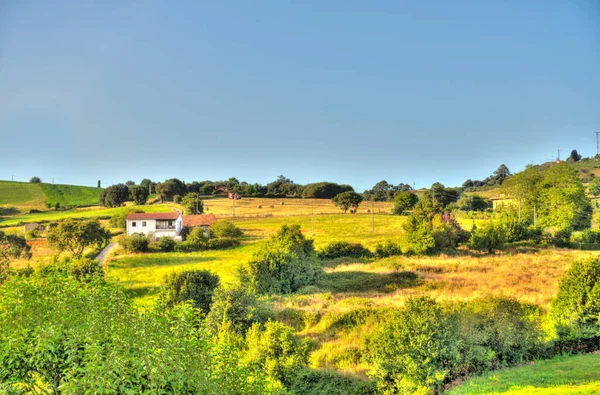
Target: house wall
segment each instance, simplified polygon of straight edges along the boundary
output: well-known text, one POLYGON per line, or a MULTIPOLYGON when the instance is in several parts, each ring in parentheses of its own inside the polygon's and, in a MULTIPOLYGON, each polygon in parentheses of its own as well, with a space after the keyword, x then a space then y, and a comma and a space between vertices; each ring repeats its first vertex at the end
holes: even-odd
POLYGON ((153 233, 156 239, 158 239, 164 236, 172 237, 173 238, 179 235, 181 231, 182 227, 182 218, 180 215, 175 221, 175 229, 156 229, 156 220, 152 219, 140 220, 126 220, 127 226, 126 225, 127 235, 130 236, 135 233, 142 233, 146 235, 153 233), (142 226, 144 221, 146 222, 146 227, 142 226), (135 222, 137 226, 133 227, 133 222, 135 222))

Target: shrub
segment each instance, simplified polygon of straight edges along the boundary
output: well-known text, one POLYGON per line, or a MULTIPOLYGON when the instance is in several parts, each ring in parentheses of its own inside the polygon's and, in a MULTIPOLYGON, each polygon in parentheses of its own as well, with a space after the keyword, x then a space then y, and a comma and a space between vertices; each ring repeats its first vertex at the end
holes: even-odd
POLYGON ((560 283, 558 292, 550 307, 550 316, 555 327, 559 339, 566 342, 574 342, 599 337, 600 333, 600 259, 595 258, 587 260, 574 262, 571 267, 563 276, 560 283))
POLYGON ((411 215, 406 223, 404 224, 404 228, 407 234, 407 240, 411 246, 411 250, 417 254, 427 254, 433 252, 435 248, 435 240, 431 224, 427 221, 421 221, 416 215, 411 215))
POLYGON ((40 177, 34 176, 35 177, 30 178, 29 182, 32 183, 41 183, 42 181, 40 177))
POLYGON ((318 257, 321 259, 332 259, 341 257, 364 258, 373 256, 372 252, 359 243, 341 242, 335 242, 328 245, 322 250, 318 252, 318 257))
POLYGON ((25 238, 28 240, 36 239, 41 237, 41 236, 40 232, 36 229, 34 229, 27 231, 25 234, 25 238))
POLYGON ((243 236, 243 231, 237 227, 230 221, 225 220, 221 220, 216 222, 210 226, 210 230, 216 237, 221 238, 238 238, 243 236))
POLYGON ((103 278, 104 274, 101 264, 97 261, 92 259, 86 258, 80 259, 70 260, 68 270, 69 273, 79 280, 89 280, 94 277, 98 276, 103 278))
POLYGON ((171 252, 175 250, 176 242, 171 238, 167 236, 163 236, 157 241, 156 245, 159 250, 163 252, 171 252))
POLYGON ((206 270, 197 270, 193 271, 185 271, 177 273, 171 273, 166 276, 165 283, 163 290, 164 299, 167 305, 171 307, 178 303, 186 301, 192 301, 194 307, 198 308, 206 314, 210 311, 213 295, 215 290, 219 284, 219 277, 206 270))
POLYGON ((398 215, 402 215, 406 211, 411 210, 415 206, 419 199, 418 199, 417 195, 411 192, 407 191, 401 191, 396 193, 394 197, 394 202, 393 213, 398 215))
POLYGON ((389 240, 387 240, 385 244, 377 243, 375 250, 375 255, 379 258, 384 258, 386 257, 402 255, 402 251, 399 245, 396 244, 389 240))
POLYGON ((214 334, 230 329, 240 334, 245 334, 254 322, 263 323, 273 316, 273 312, 270 308, 264 301, 260 300, 256 294, 246 287, 236 285, 227 289, 221 286, 216 289, 213 295, 211 308, 206 320, 207 324, 214 334))
POLYGON ((595 231, 591 229, 587 229, 582 232, 580 236, 576 241, 580 243, 589 244, 596 244, 600 243, 600 231, 595 231))
POLYGON ((551 230, 546 236, 546 241, 550 244, 560 248, 566 248, 571 247, 571 240, 572 230, 568 228, 564 228, 566 229, 561 229, 554 231, 551 230))
POLYGON ((530 236, 529 230, 526 221, 517 219, 519 217, 511 216, 505 216, 498 221, 498 224, 504 228, 505 236, 505 241, 508 243, 513 243, 528 240, 530 236))
POLYGON ((432 228, 435 247, 437 249, 456 249, 459 245, 468 242, 470 233, 462 229, 452 214, 448 212, 443 213, 435 216, 432 222, 432 228))
POLYGON ((372 382, 368 382, 334 373, 329 371, 302 369, 297 374, 294 382, 291 387, 291 392, 295 394, 312 395, 319 395, 323 394, 334 395, 371 395, 375 394, 376 387, 372 382))
POLYGON ((471 236, 469 246, 473 249, 486 251, 491 254, 495 250, 503 248, 506 238, 504 227, 493 222, 488 222, 475 229, 471 236))
POLYGON ((173 202, 177 204, 180 204, 182 202, 182 198, 181 195, 173 195, 173 202))
POLYGON ((175 246, 175 250, 179 252, 188 252, 199 251, 204 250, 208 248, 208 240, 205 234, 205 230, 201 227, 195 227, 191 228, 184 228, 186 232, 182 232, 184 237, 185 242, 179 243, 175 246))
POLYGON ((147 236, 141 233, 135 233, 130 236, 123 235, 119 240, 119 242, 125 251, 129 252, 134 253, 148 252, 149 248, 149 240, 147 236))
POLYGON ((406 301, 406 306, 385 322, 380 329, 368 338, 365 347, 365 351, 368 360, 373 366, 369 374, 375 381, 379 390, 386 393, 417 394, 428 394, 434 391, 439 391, 455 366, 458 358, 458 347, 456 329, 453 323, 434 300, 427 298, 413 298, 406 301))
POLYGON ((294 334, 294 329, 279 322, 269 320, 264 325, 264 330, 259 323, 254 323, 248 331, 246 335, 246 342, 248 349, 244 358, 245 362, 250 365, 254 364, 260 367, 268 376, 281 381, 284 385, 289 387, 294 380, 298 372, 307 365, 307 359, 309 348, 309 343, 306 339, 302 340, 294 334))
POLYGON ((239 272, 242 281, 247 284, 258 293, 291 293, 304 286, 313 284, 321 270, 317 259, 312 240, 307 240, 302 233, 299 225, 288 226, 284 224, 277 233, 264 243, 261 249, 256 252, 251 260, 239 272))
POLYGON ((240 241, 234 238, 219 238, 215 239, 212 239, 208 240, 207 244, 207 248, 210 249, 224 249, 233 247, 238 246, 240 245, 240 241))

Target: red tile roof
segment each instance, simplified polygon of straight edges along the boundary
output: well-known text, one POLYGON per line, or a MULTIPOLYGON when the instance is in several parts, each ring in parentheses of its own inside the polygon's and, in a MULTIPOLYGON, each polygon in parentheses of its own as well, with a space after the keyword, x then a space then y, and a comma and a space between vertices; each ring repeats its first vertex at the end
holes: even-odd
POLYGON ((183 215, 183 226, 193 227, 198 226, 209 226, 213 224, 216 220, 216 216, 213 214, 203 214, 199 215, 183 215))
POLYGON ((164 212, 160 213, 132 213, 127 215, 127 220, 175 220, 179 217, 179 213, 175 212, 164 212))

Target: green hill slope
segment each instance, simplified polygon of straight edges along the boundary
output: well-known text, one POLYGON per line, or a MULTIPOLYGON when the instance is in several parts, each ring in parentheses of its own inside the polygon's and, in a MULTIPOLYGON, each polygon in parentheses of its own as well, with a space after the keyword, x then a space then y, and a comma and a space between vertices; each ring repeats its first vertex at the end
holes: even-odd
POLYGON ((506 369, 489 373, 480 377, 469 380, 458 387, 444 393, 449 395, 484 394, 520 395, 575 394, 583 395, 600 394, 600 354, 589 354, 577 356, 560 357, 550 360, 538 361, 533 364, 515 368, 506 369))
POLYGON ((97 204, 99 195, 102 189, 91 187, 71 185, 58 185, 43 183, 38 184, 22 182, 0 181, 0 206, 12 206, 24 208, 31 208, 36 207, 43 208, 48 203, 53 205, 58 202, 62 206, 87 206, 97 204))

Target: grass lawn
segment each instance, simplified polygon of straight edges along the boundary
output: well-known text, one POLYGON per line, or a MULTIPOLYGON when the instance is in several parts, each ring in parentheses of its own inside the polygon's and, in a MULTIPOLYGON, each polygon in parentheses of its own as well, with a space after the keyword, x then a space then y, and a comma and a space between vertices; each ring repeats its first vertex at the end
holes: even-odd
POLYGON ((99 195, 103 188, 69 185, 63 185, 47 184, 45 183, 40 185, 46 197, 46 202, 47 202, 53 205, 58 202, 62 206, 84 206, 97 205, 99 200, 99 195))
POLYGON ((600 393, 600 354, 590 354, 586 355, 558 357, 552 360, 538 361, 530 365, 491 372, 480 377, 469 380, 458 387, 444 393, 451 395, 502 394, 510 395, 543 395, 574 394, 583 395, 600 393))
POLYGON ((133 209, 148 212, 168 212, 172 211, 171 206, 164 204, 159 204, 155 205, 130 206, 114 208, 92 207, 66 211, 50 211, 39 213, 19 215, 19 216, 0 218, 0 227, 14 226, 20 223, 34 222, 55 221, 67 218, 87 219, 92 218, 109 217, 125 210, 133 209))
POLYGON ((14 206, 25 205, 33 207, 34 206, 44 206, 45 198, 42 188, 40 184, 6 181, 0 181, 0 206, 7 205, 14 206))

